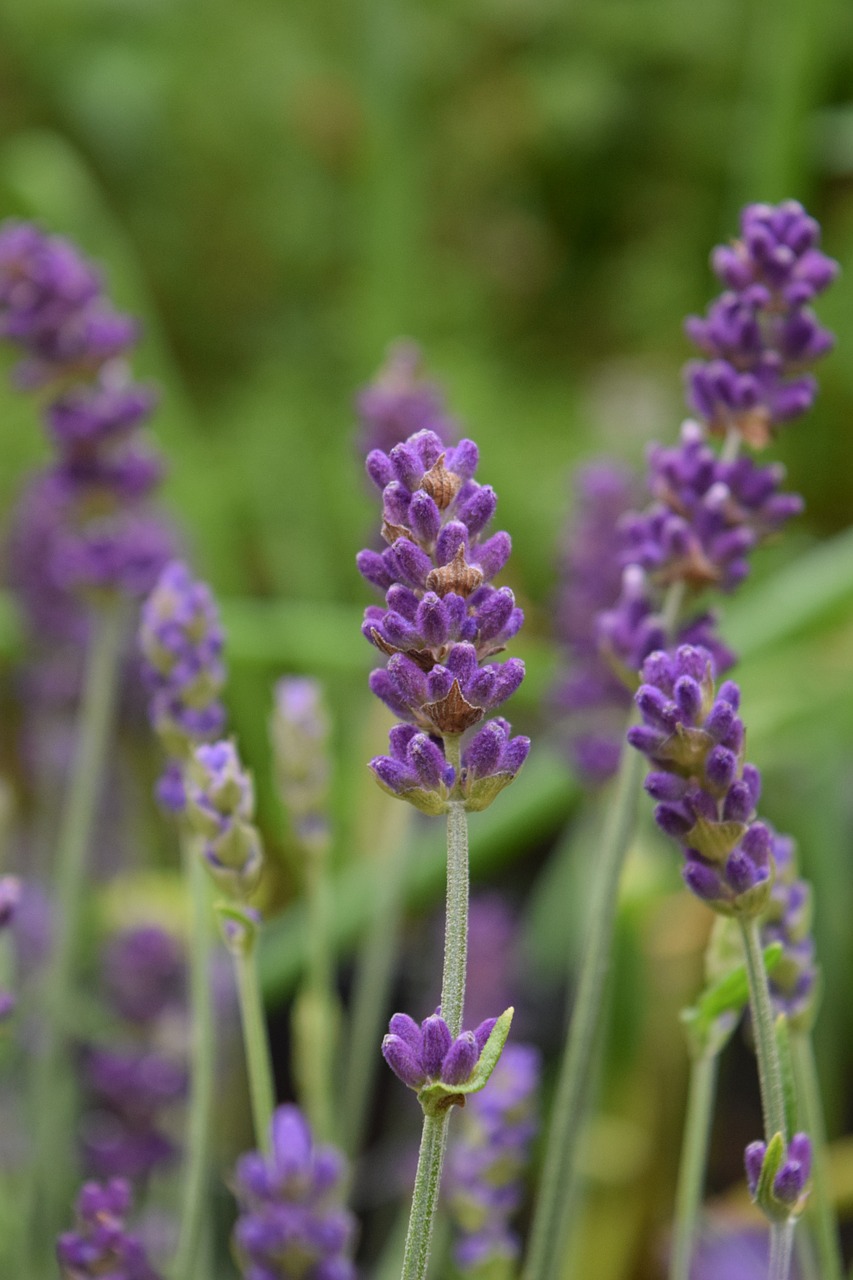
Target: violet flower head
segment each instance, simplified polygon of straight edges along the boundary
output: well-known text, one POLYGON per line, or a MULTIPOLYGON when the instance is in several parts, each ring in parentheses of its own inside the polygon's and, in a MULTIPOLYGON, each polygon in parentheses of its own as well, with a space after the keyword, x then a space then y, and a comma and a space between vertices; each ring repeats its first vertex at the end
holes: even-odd
POLYGON ((123 1280, 161 1280, 148 1261, 145 1249, 138 1238, 126 1230, 125 1221, 131 1206, 130 1186, 124 1179, 115 1179, 103 1184, 88 1182, 81 1188, 76 1204, 76 1221, 74 1230, 62 1234, 57 1241, 57 1254, 62 1280, 94 1280, 98 1277, 119 1277, 123 1280))
POLYGON ((420 1026, 407 1014, 396 1013, 389 1022, 389 1032, 383 1039, 382 1054, 395 1075, 408 1087, 416 1091, 433 1082, 439 1082, 451 1086, 464 1084, 472 1075, 497 1020, 489 1017, 473 1031, 464 1031, 454 1039, 438 1008, 435 1013, 423 1020, 420 1026))
POLYGON ((422 355, 417 343, 400 339, 389 347, 383 365, 372 382, 359 392, 356 403, 360 425, 359 448, 365 455, 376 449, 387 452, 419 431, 429 429, 449 444, 459 436, 457 425, 448 414, 444 395, 440 387, 423 376, 422 355))
POLYGON ((8 222, 0 226, 0 335, 23 352, 14 377, 20 389, 48 388, 43 417, 56 456, 47 473, 54 518, 52 526, 40 525, 44 558, 39 573, 49 584, 49 593, 120 592, 135 598, 147 593, 172 549, 172 536, 147 503, 162 476, 162 463, 140 432, 156 401, 150 389, 133 382, 126 357, 139 335, 135 321, 116 312, 103 294, 99 273, 68 240, 45 234, 30 223, 8 222))
MULTIPOLYGON (((0 877, 0 934, 11 925, 16 916, 22 893, 21 881, 15 876, 7 875, 0 877)), ((13 994, 0 988, 0 1025, 14 1010, 16 1001, 13 994)))
POLYGON ((258 883, 262 870, 263 856, 260 836, 254 824, 254 790, 251 777, 243 768, 233 742, 223 741, 198 747, 189 766, 187 788, 187 816, 194 830, 205 838, 204 857, 209 871, 220 887, 235 901, 245 902, 258 883))
POLYGON ((331 727, 321 684, 315 680, 303 677, 285 677, 276 683, 274 709, 271 721, 271 736, 279 791, 297 838, 306 851, 325 848, 330 840, 329 819, 330 757, 329 742, 331 727))
POLYGON ((654 769, 646 777, 645 788, 656 802, 655 819, 660 828, 679 842, 686 859, 683 874, 687 886, 720 914, 756 917, 765 910, 772 886, 773 844, 770 828, 755 818, 761 783, 758 768, 743 761, 745 730, 738 713, 740 697, 738 686, 728 680, 715 689, 711 654, 700 647, 682 645, 673 655, 657 650, 644 662, 641 685, 635 699, 644 724, 628 729, 628 742, 648 757, 654 769))
MULTIPOLYGON (((470 439, 448 449, 434 432, 425 429, 385 454, 376 449, 367 457, 367 473, 383 493, 383 537, 389 545, 384 552, 362 551, 356 560, 361 574, 385 594, 385 606, 370 606, 365 613, 363 633, 388 659, 387 667, 372 672, 371 689, 397 715, 437 746, 442 739, 458 738, 511 696, 524 677, 523 662, 512 658, 503 663, 489 662, 519 630, 524 619, 509 588, 490 585, 509 557, 511 541, 505 532, 485 536, 496 507, 495 491, 474 481, 479 451, 470 439)), ((457 781, 427 760, 429 777, 411 757, 409 740, 400 746, 392 744, 392 756, 371 763, 376 775, 390 791, 419 804, 424 788, 437 794, 457 781), (400 767, 408 771, 407 779, 396 783, 400 767), (408 785, 413 776, 423 785, 408 785)), ((511 781, 527 748, 494 752, 494 774, 511 781)), ((481 742, 469 764, 469 776, 483 781, 486 755, 481 742)), ((471 796, 471 807, 484 807, 471 796)), ((506 731, 503 746, 511 748, 506 731)))
POLYGON ((541 1065, 538 1051, 531 1045, 508 1044, 486 1087, 469 1099, 451 1143, 448 1158, 447 1192, 450 1210, 459 1232, 454 1254, 457 1265, 465 1275, 500 1259, 514 1262, 521 1254, 521 1241, 509 1224, 522 1203, 523 1180, 530 1158, 530 1147, 538 1129, 537 1106, 541 1065))
POLYGON ((108 1001, 119 1017, 140 1028, 146 1028, 165 1015, 184 1008, 186 995, 186 962, 182 946, 173 934, 159 927, 146 925, 125 930, 111 939, 105 950, 103 970, 108 1001))
POLYGON ((812 1161, 811 1141, 806 1133, 795 1133, 785 1149, 779 1134, 769 1146, 760 1140, 747 1145, 744 1158, 747 1179, 751 1195, 771 1221, 783 1221, 802 1211, 807 1193, 812 1161), (768 1176, 773 1175, 769 1187, 763 1190, 760 1184, 769 1159, 773 1164, 768 1176))
POLYGON ((815 379, 804 371, 833 347, 833 336, 819 325, 810 304, 835 278, 839 265, 819 250, 820 228, 797 201, 787 200, 776 206, 752 203, 742 211, 740 237, 728 246, 717 246, 712 255, 712 267, 726 290, 711 304, 705 317, 690 316, 685 325, 687 334, 707 358, 688 363, 685 370, 689 404, 716 435, 737 432, 752 448, 765 448, 778 425, 803 414, 812 406, 816 393, 815 379))
POLYGON ((818 987, 818 968, 812 931, 812 896, 810 883, 798 877, 794 841, 771 830, 773 859, 775 866, 775 878, 766 911, 760 922, 760 934, 763 948, 778 942, 782 947, 782 956, 768 976, 770 994, 776 1013, 784 1013, 789 1026, 795 1030, 808 1030, 814 1017, 818 987))
POLYGON ((738 586, 749 573, 749 555, 757 546, 781 530, 785 523, 804 509, 800 495, 780 492, 785 470, 780 465, 760 466, 744 455, 732 461, 719 457, 707 443, 702 426, 690 420, 683 425, 681 442, 674 449, 655 444, 649 449, 649 486, 654 502, 643 512, 625 516, 620 525, 623 541, 621 560, 624 565, 641 565, 658 588, 681 582, 692 592, 711 587, 728 592, 738 586))
POLYGON ((183 764, 198 745, 219 737, 225 724, 225 711, 219 697, 226 677, 222 657, 224 638, 215 601, 207 585, 194 579, 185 563, 175 560, 166 565, 142 610, 138 642, 144 661, 143 676, 150 695, 150 719, 172 760, 159 784, 158 795, 165 808, 179 812, 184 808, 183 764))
POLYGON ((268 1157, 256 1151, 243 1156, 236 1166, 233 1187, 240 1211, 233 1238, 235 1252, 243 1275, 249 1280, 355 1280, 356 1272, 351 1257, 355 1239, 355 1218, 344 1206, 346 1163, 335 1147, 315 1145, 309 1126, 297 1106, 287 1105, 276 1108, 271 1123, 271 1153, 268 1157))

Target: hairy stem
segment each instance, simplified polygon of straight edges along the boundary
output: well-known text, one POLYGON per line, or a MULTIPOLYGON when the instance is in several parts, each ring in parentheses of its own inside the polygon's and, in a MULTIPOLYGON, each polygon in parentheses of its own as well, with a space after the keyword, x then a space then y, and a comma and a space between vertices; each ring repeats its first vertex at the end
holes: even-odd
POLYGON ((176 1280, 186 1280, 203 1274, 197 1260, 203 1251, 201 1247, 205 1219, 210 1166, 215 1046, 210 968, 212 927, 210 881, 202 861, 201 840, 182 825, 181 834, 182 858, 189 902, 190 924, 189 966, 192 1036, 190 1050, 190 1091, 186 1146, 187 1154, 183 1183, 183 1200, 179 1235, 173 1270, 176 1280))
POLYGON ((37 1251, 54 1235, 61 1200, 64 1163, 55 1159, 55 1150, 72 1151, 71 1114, 65 1106, 67 1091, 62 1087, 67 1068, 65 1037, 69 1027, 87 867, 99 800, 105 781, 109 741, 113 727, 126 614, 122 602, 115 601, 94 613, 77 728, 76 746, 61 815, 55 870, 56 933, 42 988, 45 1014, 44 1041, 36 1058, 33 1088, 34 1164, 29 1218, 37 1251))
POLYGON ((692 1058, 685 1125, 679 1167, 672 1255, 669 1270, 669 1280, 689 1280, 692 1253, 702 1196, 719 1061, 717 1053, 706 1053, 692 1058))
POLYGON ((253 1122, 257 1146, 265 1155, 271 1151, 270 1125, 275 1104, 275 1091, 267 1031, 257 974, 255 941, 251 939, 245 948, 235 949, 232 953, 234 959, 253 1122))
POLYGON ((641 780, 645 767, 644 757, 627 743, 623 745, 616 792, 597 857, 588 927, 576 999, 558 1081, 542 1175, 523 1280, 554 1280, 564 1252, 567 1223, 566 1207, 574 1202, 579 1144, 583 1131, 592 1079, 593 1048, 610 961, 621 870, 633 834, 641 780))
POLYGON ((787 1131, 782 1074, 775 1032, 775 1022, 757 921, 751 919, 740 921, 746 961, 761 1097, 766 1143, 770 1142, 778 1131, 786 1144, 790 1136, 787 1131))
POLYGON ((792 1258, 795 1219, 790 1219, 781 1223, 772 1222, 770 1230, 770 1259, 768 1280, 788 1280, 792 1258))
POLYGON ((806 1205, 806 1217, 813 1228, 819 1263, 820 1280, 842 1280, 843 1265, 840 1253, 838 1225, 826 1169, 826 1136, 822 1102, 812 1040, 809 1032, 793 1032, 790 1039, 798 1097, 804 1126, 812 1141, 812 1189, 806 1205))
MULTIPOLYGON (((441 1003, 442 1014, 454 1038, 461 1033, 464 1004, 467 952, 468 906, 468 843, 467 816, 462 802, 451 801, 447 818, 447 881, 445 947, 441 1003)), ((449 1110, 438 1117, 425 1116, 422 1139, 403 1262, 402 1280, 424 1280, 427 1270, 449 1121, 449 1110)), ((459 736, 445 738, 445 755, 459 774, 461 747, 459 736)))

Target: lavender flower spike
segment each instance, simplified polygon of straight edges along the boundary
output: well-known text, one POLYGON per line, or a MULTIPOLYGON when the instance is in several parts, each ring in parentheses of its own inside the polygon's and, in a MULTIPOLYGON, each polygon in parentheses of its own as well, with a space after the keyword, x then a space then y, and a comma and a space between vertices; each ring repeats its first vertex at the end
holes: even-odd
POLYGON ((654 817, 660 827, 680 843, 686 859, 683 875, 687 886, 717 912, 747 918, 759 916, 767 906, 772 884, 772 840, 769 828, 755 819, 761 777, 755 766, 743 763, 744 726, 737 713, 740 697, 737 686, 728 680, 715 690, 711 655, 703 648, 682 645, 673 657, 664 651, 653 652, 643 665, 642 682, 635 699, 644 723, 628 730, 628 742, 650 758, 654 770, 647 775, 646 790, 658 802, 654 817))
POLYGON ((115 1179, 103 1185, 93 1182, 84 1185, 76 1201, 76 1229, 60 1236, 57 1242, 57 1256, 63 1280, 94 1280, 108 1276, 129 1280, 161 1280, 148 1261, 145 1249, 139 1239, 126 1231, 125 1220, 131 1205, 130 1185, 123 1179, 115 1179))
POLYGON ((834 280, 839 266, 818 249, 820 228, 799 203, 790 199, 778 205, 752 204, 742 212, 740 238, 728 246, 717 246, 712 255, 712 267, 726 289, 711 305, 705 318, 689 317, 685 331, 707 359, 688 363, 685 372, 690 406, 717 435, 735 431, 753 448, 766 447, 777 426, 808 411, 816 395, 816 381, 803 371, 832 348, 833 336, 819 325, 809 304, 834 280))
POLYGON ((417 343, 400 339, 389 347, 383 365, 372 382, 359 393, 356 404, 360 424, 359 443, 365 455, 376 449, 388 452, 395 446, 420 430, 429 429, 449 443, 459 436, 457 426, 447 413, 444 396, 439 386, 425 379, 422 372, 422 355, 417 343))
POLYGON ((240 1212, 234 1233, 234 1249, 245 1280, 355 1280, 356 1273, 351 1258, 355 1235, 355 1220, 344 1206, 346 1171, 344 1159, 334 1148, 315 1145, 308 1124, 297 1107, 287 1104, 276 1109, 271 1123, 271 1153, 268 1157, 256 1151, 243 1156, 237 1164, 233 1185, 240 1212))
POLYGON ((263 858, 260 836, 254 824, 254 791, 250 775, 243 769, 233 742, 224 741, 198 747, 190 765, 187 792, 187 815, 192 826, 205 840, 204 855, 209 871, 221 888, 236 902, 245 903, 260 878, 263 858))
POLYGON ((509 1222, 521 1205, 523 1176, 530 1158, 530 1147, 537 1129, 536 1105, 540 1071, 540 1055, 532 1045, 508 1044, 486 1088, 471 1098, 462 1114, 459 1131, 452 1140, 448 1158, 448 1187, 450 1211, 461 1232, 454 1252, 457 1265, 464 1274, 479 1274, 479 1268, 500 1260, 514 1262, 521 1253, 521 1242, 509 1222))
MULTIPOLYGON (((388 660, 387 667, 372 672, 371 688, 398 717, 419 729, 425 740, 458 739, 512 694, 524 678, 524 666, 517 658, 501 663, 489 662, 519 630, 524 619, 509 588, 494 588, 490 582, 509 558, 510 536, 501 532, 484 537, 496 507, 495 491, 474 481, 479 452, 470 439, 448 449, 434 432, 424 429, 386 454, 376 449, 367 458, 367 472, 383 493, 383 536, 389 545, 383 553, 365 549, 356 560, 364 577, 385 593, 385 605, 367 608, 362 632, 388 660)), ((456 783, 424 744, 424 766, 419 768, 409 749, 410 740, 392 747, 392 756, 373 762, 374 772, 389 790, 439 813, 446 797, 442 790, 456 783), (435 792, 435 801, 423 802, 423 790, 435 792)))
MULTIPOLYGON (((0 932, 11 924, 17 912, 21 897, 22 887, 20 880, 14 876, 9 875, 0 877, 0 932)), ((0 1024, 11 1015, 15 1007, 15 996, 10 992, 0 990, 0 1024)))
POLYGON ((194 580, 186 564, 174 560, 165 567, 143 607, 139 632, 139 644, 144 660, 143 676, 150 694, 150 719, 172 760, 158 788, 158 796, 166 808, 178 812, 184 808, 183 765, 196 747, 219 736, 224 726, 225 712, 219 697, 226 677, 222 660, 223 636, 216 605, 207 584, 194 580))
POLYGON ((310 678, 284 677, 275 686, 275 707, 271 722, 271 734, 279 791, 296 834, 305 849, 310 850, 326 846, 329 839, 329 790, 330 770, 329 751, 330 723, 320 683, 310 678))

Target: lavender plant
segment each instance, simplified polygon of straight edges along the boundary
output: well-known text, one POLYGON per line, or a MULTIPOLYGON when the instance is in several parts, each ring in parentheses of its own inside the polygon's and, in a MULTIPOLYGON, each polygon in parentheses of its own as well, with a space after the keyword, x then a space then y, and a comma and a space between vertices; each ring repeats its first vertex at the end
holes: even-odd
POLYGON ((146 1251, 140 1240, 126 1229, 125 1220, 131 1206, 130 1184, 121 1179, 114 1179, 104 1184, 90 1182, 84 1185, 77 1199, 75 1229, 60 1235, 57 1244, 57 1254, 62 1280, 90 1280, 107 1275, 119 1276, 126 1280, 161 1280, 148 1262, 146 1251))
MULTIPOLYGON (((509 557, 511 544, 506 532, 484 537, 496 508, 495 491, 474 481, 479 451, 469 439, 448 450, 434 432, 424 429, 386 453, 376 449, 367 456, 367 473, 383 494, 382 535, 389 547, 384 552, 362 551, 356 560, 363 577, 385 593, 385 607, 371 606, 365 612, 364 634, 388 659, 388 665, 371 673, 370 687, 404 723, 391 731, 391 755, 374 759, 370 765, 383 789, 428 813, 448 815, 447 912, 440 1018, 454 1044, 462 1031, 467 945, 468 861, 466 810, 484 809, 517 774, 530 749, 527 738, 511 738, 509 725, 503 719, 483 727, 463 750, 462 736, 511 695, 524 677, 523 663, 513 658, 502 664, 489 662, 518 631, 524 618, 510 590, 490 585, 509 557)), ((404 1280, 425 1276, 445 1148, 450 1105, 460 1084, 429 1077, 420 1092, 425 1121, 403 1267, 404 1280)), ((509 1030, 506 1014, 479 1055, 484 1070, 471 1076, 481 1088, 509 1030)))

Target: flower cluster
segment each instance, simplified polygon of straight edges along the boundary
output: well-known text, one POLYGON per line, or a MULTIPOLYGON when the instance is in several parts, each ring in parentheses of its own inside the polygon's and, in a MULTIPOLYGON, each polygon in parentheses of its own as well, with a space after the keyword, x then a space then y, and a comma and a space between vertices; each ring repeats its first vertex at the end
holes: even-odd
POLYGON ((115 311, 104 296, 99 273, 69 241, 44 233, 32 224, 12 221, 0 227, 0 336, 17 346, 23 357, 15 369, 15 380, 22 389, 50 388, 50 398, 43 413, 57 457, 47 474, 38 477, 23 500, 24 524, 34 527, 28 508, 53 507, 54 521, 39 524, 45 558, 40 571, 59 595, 81 589, 123 592, 135 597, 147 594, 171 549, 171 537, 146 503, 162 476, 161 460, 143 440, 139 429, 154 408, 151 390, 134 382, 125 357, 139 335, 134 320, 115 311))
POLYGON ((812 1158, 811 1141, 806 1133, 795 1133, 785 1148, 780 1135, 769 1146, 762 1141, 755 1141, 746 1147, 744 1159, 750 1193, 771 1220, 784 1220, 801 1211, 808 1187, 812 1158), (761 1185, 770 1158, 773 1162, 769 1188, 765 1191, 761 1185))
MULTIPOLYGON (((494 588, 490 582, 506 563, 512 547, 508 533, 500 532, 484 537, 497 505, 495 491, 474 481, 479 451, 469 439, 448 450, 434 432, 425 429, 385 454, 376 449, 367 457, 367 472, 383 493, 383 536, 389 547, 383 552, 363 550, 356 561, 364 578, 385 592, 385 605, 366 609, 363 633, 389 659, 387 667, 372 672, 371 688, 399 718, 415 726, 427 740, 457 738, 507 699, 524 679, 524 664, 516 658, 501 663, 489 662, 519 630, 524 619, 509 588, 494 588)), ((397 795, 431 789, 436 795, 453 782, 433 752, 421 768, 412 753, 413 738, 393 745, 389 765, 371 762, 375 772, 397 795), (400 767, 408 773, 399 790, 391 780, 400 767), (421 785, 408 785, 414 776, 421 785)), ((519 766, 527 748, 517 745, 510 754, 498 751, 493 768, 502 773, 519 766)), ((476 769, 486 764, 482 752, 476 769)), ((499 736, 508 741, 508 729, 499 736)))
POLYGON ((235 1251, 245 1280, 354 1280, 355 1270, 350 1258, 356 1228, 353 1217, 344 1207, 345 1161, 333 1147, 315 1145, 308 1125, 298 1108, 289 1104, 275 1109, 271 1126, 271 1151, 267 1157, 256 1151, 241 1157, 235 1172, 234 1191, 241 1211, 234 1232, 235 1251))
POLYGON ((497 1020, 489 1017, 473 1031, 463 1031, 455 1040, 439 1011, 423 1020, 420 1026, 408 1015, 401 1013, 394 1014, 389 1024, 389 1033, 383 1038, 382 1053, 386 1061, 399 1079, 411 1089, 419 1090, 426 1084, 437 1081, 450 1086, 461 1085, 471 1077, 497 1020))
MULTIPOLYGON (((16 914, 21 897, 22 888, 20 880, 16 876, 7 875, 0 877, 0 932, 11 924, 16 914)), ((0 989, 0 1023, 10 1016, 15 1007, 15 996, 10 992, 0 989)))
POLYGON ((448 414, 443 393, 437 385, 423 377, 421 351, 415 342, 401 340, 391 345, 387 352, 385 362, 373 381, 359 393, 356 404, 360 425, 359 443, 364 455, 375 449, 387 451, 421 430, 429 429, 448 444, 459 436, 456 424, 448 414))
POLYGON ((656 801, 655 820, 664 831, 681 843, 686 860, 683 875, 689 888, 720 913, 755 917, 765 910, 771 888, 773 840, 768 826, 754 819, 760 791, 760 771, 743 761, 744 725, 737 713, 740 697, 737 685, 727 680, 715 691, 710 654, 705 649, 684 645, 673 654, 657 650, 643 663, 642 682, 635 699, 644 723, 628 729, 628 743, 649 757, 654 769, 646 778, 645 788, 656 801))
POLYGON ((540 1072, 540 1053, 532 1046, 519 1044, 507 1046, 485 1089, 470 1098, 461 1117, 460 1128, 451 1145, 448 1160, 448 1187, 450 1211, 461 1232, 455 1251, 456 1262, 463 1274, 501 1258, 513 1261, 520 1256, 521 1242, 508 1223, 521 1204, 523 1176, 530 1159, 530 1147, 537 1130, 536 1104, 540 1072))
POLYGON ((742 212, 740 238, 728 246, 717 246, 712 255, 712 267, 726 289, 710 306, 705 317, 690 317, 686 323, 687 334, 708 359, 690 362, 685 370, 690 404, 714 433, 725 434, 735 430, 751 447, 764 448, 778 424, 799 416, 810 408, 816 395, 816 381, 802 370, 831 350, 833 336, 819 325, 809 304, 836 276, 839 265, 818 250, 820 228, 797 201, 788 200, 776 206, 752 204, 742 212))
POLYGON ((84 1185, 77 1198, 75 1229, 60 1236, 57 1242, 57 1254, 62 1280, 93 1280, 97 1277, 113 1276, 122 1280, 160 1280, 148 1261, 145 1249, 139 1239, 126 1231, 125 1220, 131 1206, 130 1184, 121 1179, 114 1179, 103 1185, 93 1182, 84 1185))
POLYGON ((233 742, 223 741, 198 747, 188 770, 187 815, 193 827, 205 840, 204 857, 212 876, 229 897, 238 902, 245 902, 257 884, 262 870, 263 855, 260 836, 253 822, 255 805, 251 776, 243 769, 233 742))
POLYGON ((764 947, 777 943, 782 945, 782 957, 768 976, 770 994, 777 1012, 785 1014, 787 1022, 794 1030, 807 1029, 814 1015, 818 973, 814 941, 811 931, 812 904, 810 884, 797 876, 794 841, 790 838, 771 831, 775 877, 767 909, 761 921, 761 940, 764 947))
POLYGON ((187 1079, 183 1045, 172 1043, 175 1020, 186 1018, 184 1003, 185 963, 181 948, 174 936, 157 927, 145 926, 125 931, 113 939, 105 950, 103 967, 108 1006, 120 1021, 120 1038, 90 1047, 85 1058, 86 1083, 92 1108, 86 1118, 83 1136, 87 1167, 95 1177, 143 1178, 175 1158, 177 1147, 163 1126, 164 1113, 185 1097, 187 1079))
POLYGON ((175 560, 165 566, 142 610, 138 642, 144 660, 143 677, 150 695, 149 716, 171 759, 158 787, 158 797, 165 808, 178 813, 185 805, 183 765, 195 747, 219 736, 225 724, 225 712, 219 697, 226 676, 222 659, 223 635, 215 602, 207 584, 194 580, 185 564, 175 560))
POLYGON ((271 724, 271 733, 279 791, 296 835, 305 850, 326 846, 329 838, 329 747, 330 723, 319 682, 309 678, 287 677, 279 680, 275 688, 275 704, 271 724))
POLYGON ((804 504, 798 494, 779 492, 785 469, 779 465, 759 466, 748 455, 731 460, 719 457, 707 443, 702 426, 690 420, 683 425, 680 445, 672 449, 653 444, 649 452, 649 486, 654 502, 642 513, 630 514, 621 521, 622 564, 641 565, 658 587, 680 582, 697 591, 709 586, 731 592, 749 573, 748 554, 802 510, 804 504))

